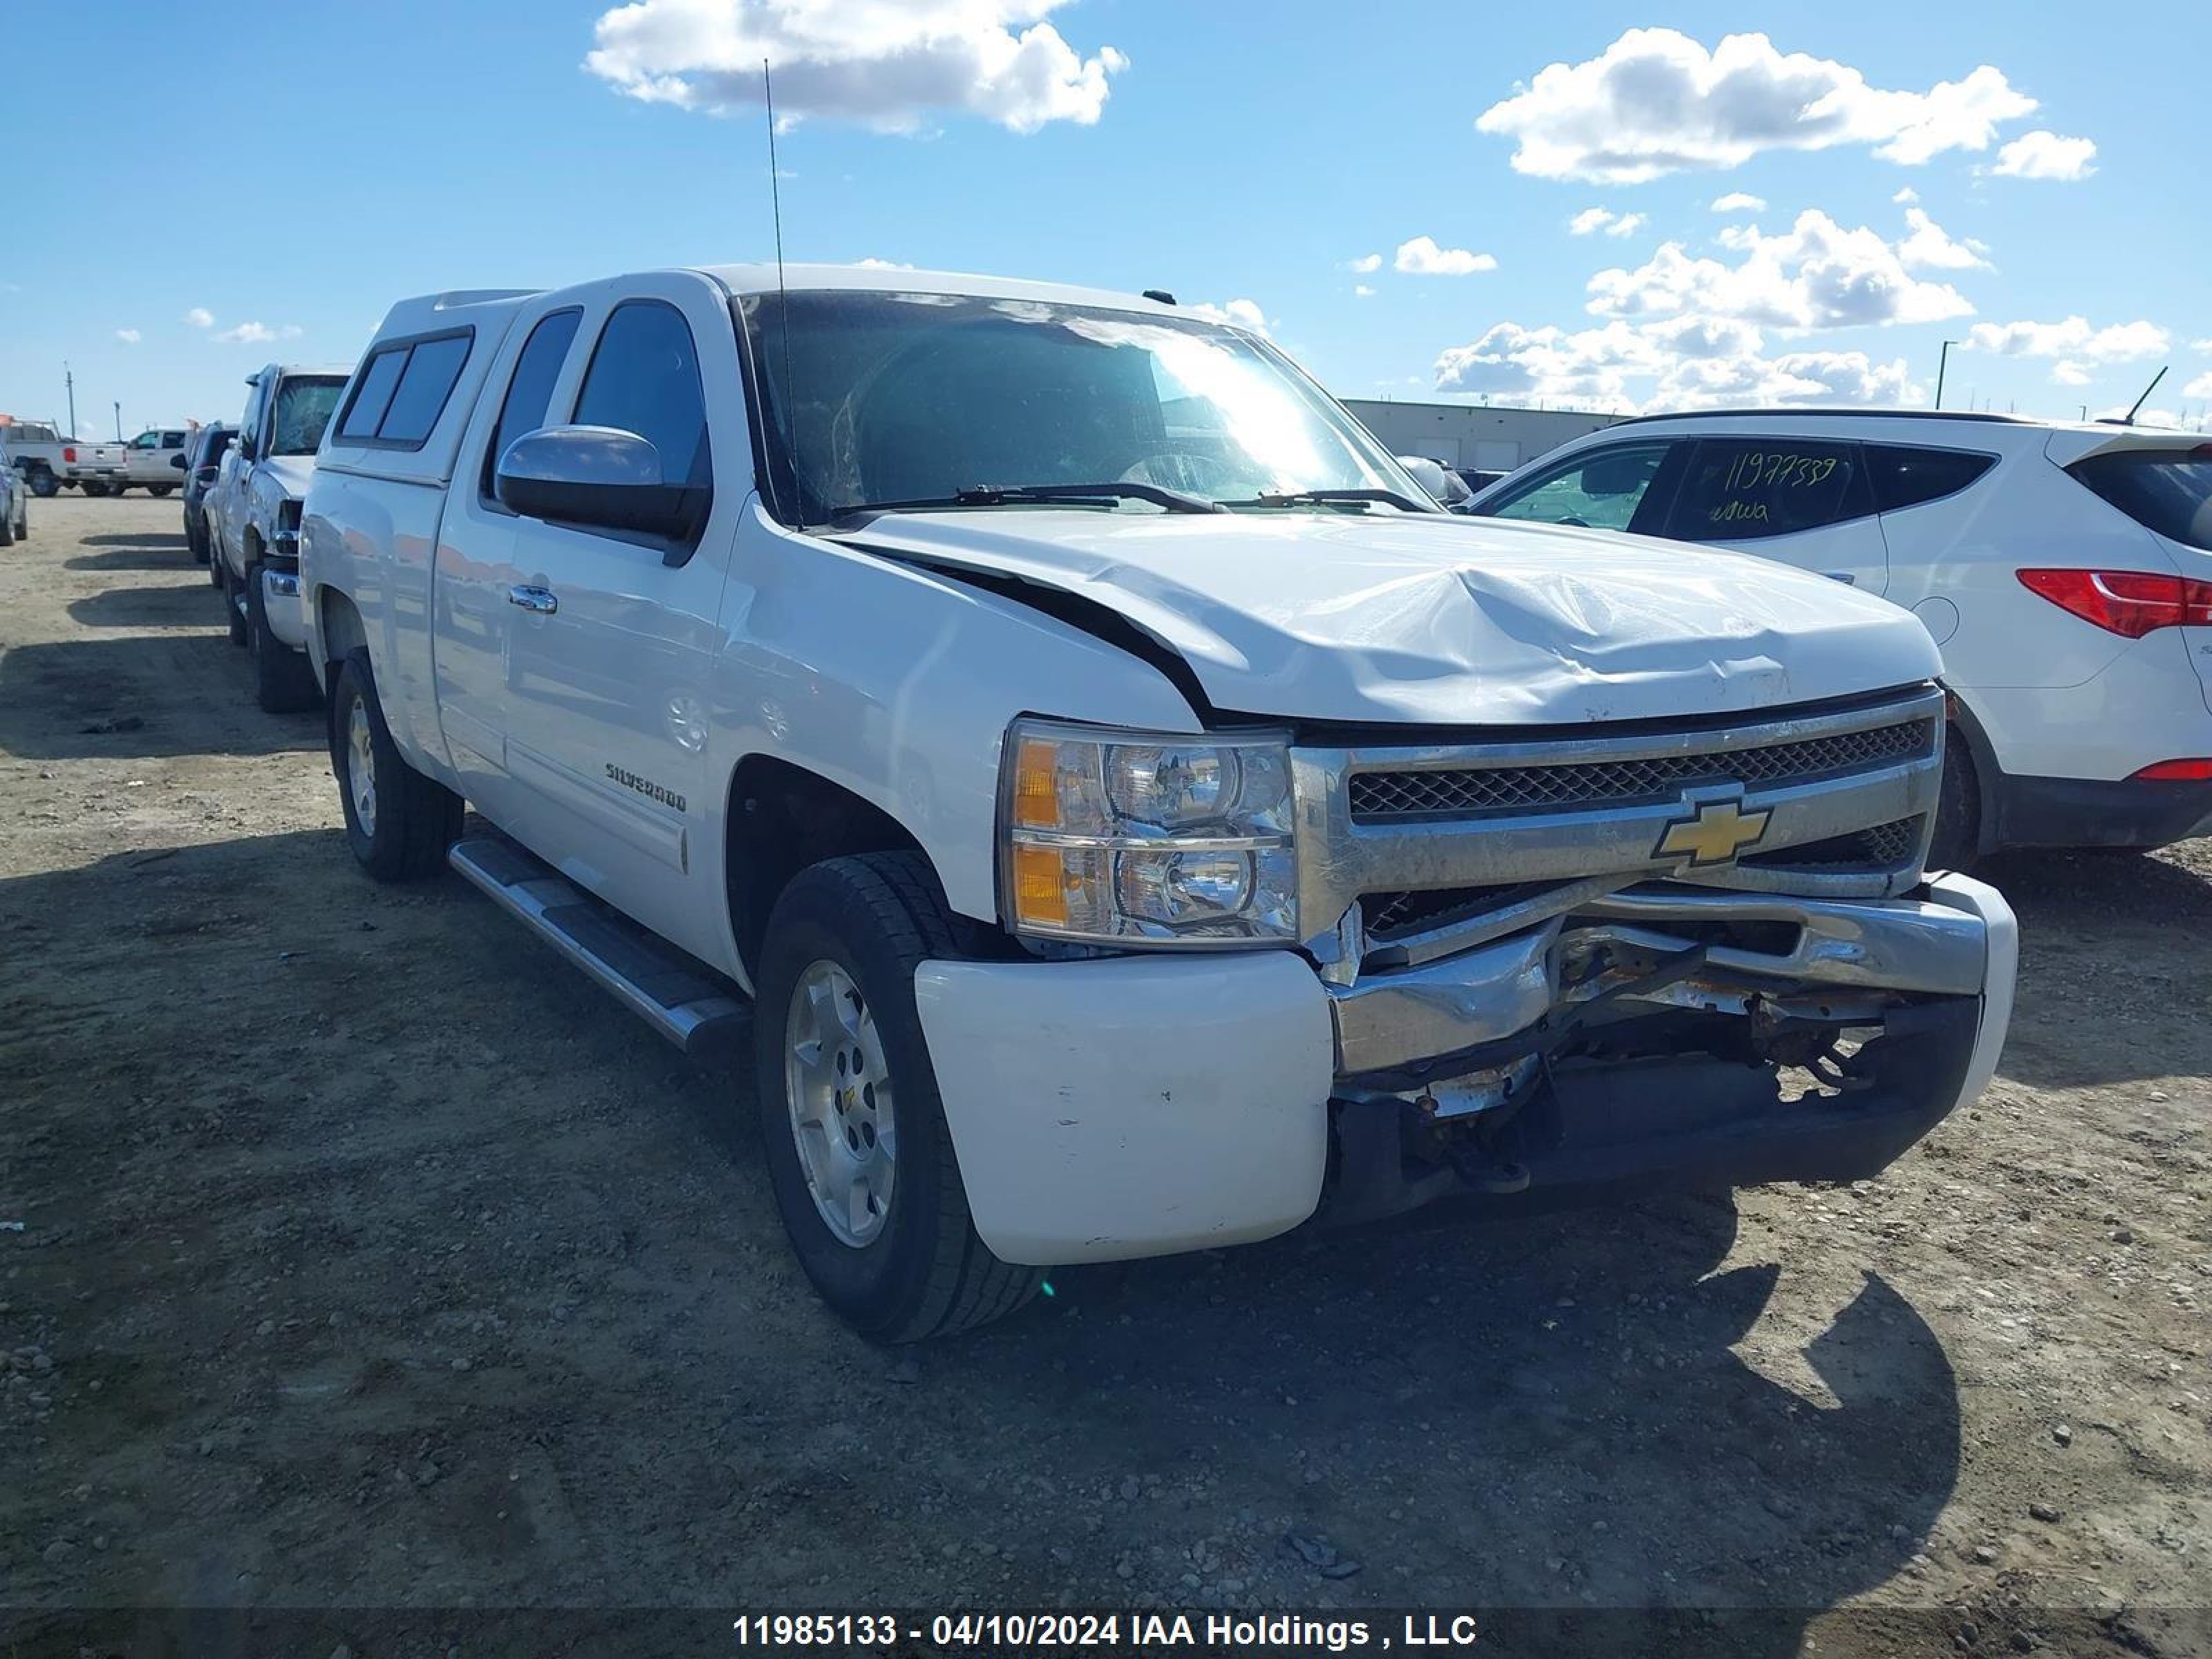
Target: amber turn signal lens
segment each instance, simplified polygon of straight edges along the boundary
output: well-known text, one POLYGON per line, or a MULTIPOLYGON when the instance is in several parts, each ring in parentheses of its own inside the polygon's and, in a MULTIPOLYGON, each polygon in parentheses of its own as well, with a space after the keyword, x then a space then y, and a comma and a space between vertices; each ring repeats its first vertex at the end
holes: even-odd
POLYGON ((1018 921, 1025 924, 1065 926, 1068 918, 1067 884, 1060 849, 1049 846, 1017 845, 1012 849, 1014 861, 1014 898, 1018 921))
POLYGON ((1058 826, 1060 816, 1056 780, 1057 745, 1048 741, 1029 738, 1018 744, 1013 804, 1014 822, 1023 828, 1051 829, 1058 826))

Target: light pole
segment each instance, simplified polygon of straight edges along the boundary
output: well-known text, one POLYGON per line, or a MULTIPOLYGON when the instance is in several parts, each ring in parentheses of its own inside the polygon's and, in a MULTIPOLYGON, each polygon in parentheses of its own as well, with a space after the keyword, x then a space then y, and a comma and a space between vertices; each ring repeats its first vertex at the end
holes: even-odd
POLYGON ((74 404, 74 386, 73 374, 66 359, 64 364, 65 380, 69 412, 69 437, 73 440, 76 435, 76 425, 74 404))
POLYGON ((1954 340, 1947 339, 1942 342, 1942 349, 1939 357, 1939 373, 1935 398, 1934 407, 1939 410, 1942 406, 1945 374, 1948 364, 1948 351, 1952 345, 1960 343, 1954 340))
POLYGON ((116 441, 119 445, 123 441, 122 424, 120 420, 119 400, 112 404, 116 429, 116 441))

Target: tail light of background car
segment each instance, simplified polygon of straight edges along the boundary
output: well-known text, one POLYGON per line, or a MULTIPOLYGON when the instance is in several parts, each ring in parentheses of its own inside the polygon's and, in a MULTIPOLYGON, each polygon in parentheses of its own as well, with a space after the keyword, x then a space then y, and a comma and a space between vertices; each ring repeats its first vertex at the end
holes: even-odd
POLYGON ((2183 625, 2212 625, 2212 582, 2154 573, 2059 568, 2023 568, 2015 573, 2022 585, 2071 614, 2116 635, 2136 640, 2161 628, 2183 625))

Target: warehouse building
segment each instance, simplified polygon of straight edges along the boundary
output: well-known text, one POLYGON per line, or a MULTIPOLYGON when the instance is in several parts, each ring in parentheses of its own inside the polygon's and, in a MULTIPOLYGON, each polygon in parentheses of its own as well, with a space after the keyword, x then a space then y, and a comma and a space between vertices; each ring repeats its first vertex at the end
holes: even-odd
POLYGON ((1621 416, 1461 404, 1442 404, 1389 400, 1346 399, 1346 405, 1394 454, 1424 456, 1449 467, 1486 471, 1506 472, 1569 441, 1615 423, 1621 416))

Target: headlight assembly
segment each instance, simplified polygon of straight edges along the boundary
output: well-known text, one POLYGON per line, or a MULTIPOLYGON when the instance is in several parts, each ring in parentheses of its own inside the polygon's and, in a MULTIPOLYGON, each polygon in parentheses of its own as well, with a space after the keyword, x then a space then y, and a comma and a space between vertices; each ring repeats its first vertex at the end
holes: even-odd
POLYGON ((1290 771, 1286 739, 1279 735, 1194 737, 1121 732, 1024 720, 1010 729, 1003 762, 1001 832, 1006 914, 1018 933, 1097 944, 1208 945, 1293 942, 1297 936, 1290 771))

